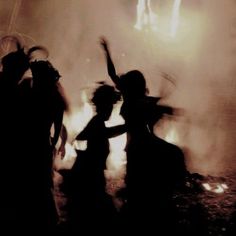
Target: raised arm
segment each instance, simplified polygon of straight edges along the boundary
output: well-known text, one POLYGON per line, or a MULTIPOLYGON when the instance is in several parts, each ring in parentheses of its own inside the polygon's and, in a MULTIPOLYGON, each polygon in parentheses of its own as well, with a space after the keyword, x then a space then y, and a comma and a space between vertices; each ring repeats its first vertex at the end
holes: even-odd
POLYGON ((83 140, 87 140, 93 135, 95 130, 96 130, 97 124, 96 119, 97 118, 93 117, 86 126, 75 138, 75 140, 79 141, 80 139, 80 141, 83 140))
POLYGON ((108 43, 106 39, 103 37, 101 37, 100 42, 101 45, 105 53, 105 54, 107 65, 108 74, 116 86, 119 87, 119 76, 117 76, 114 64, 111 58, 110 52, 108 47, 108 43))
MULTIPOLYGON (((90 137, 92 136, 96 136, 96 132, 95 131, 97 127, 97 125, 92 121, 76 136, 75 140, 86 140, 90 137)), ((106 127, 105 134, 107 139, 108 138, 112 138, 122 134, 126 132, 126 125, 124 124, 120 125, 110 127, 106 127)), ((98 132, 98 136, 100 136, 99 134, 98 132)))

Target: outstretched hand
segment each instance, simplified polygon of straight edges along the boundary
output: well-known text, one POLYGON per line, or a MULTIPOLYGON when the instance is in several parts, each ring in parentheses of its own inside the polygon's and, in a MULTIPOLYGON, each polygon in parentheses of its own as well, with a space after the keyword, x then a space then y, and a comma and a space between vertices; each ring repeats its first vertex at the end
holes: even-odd
POLYGON ((110 77, 116 86, 118 86, 119 82, 119 78, 116 73, 116 70, 110 54, 108 42, 105 37, 100 37, 100 44, 102 48, 104 51, 107 65, 107 69, 109 77, 110 77))
POLYGON ((100 44, 105 51, 108 52, 109 51, 108 48, 108 43, 105 37, 101 36, 103 37, 100 37, 100 44))

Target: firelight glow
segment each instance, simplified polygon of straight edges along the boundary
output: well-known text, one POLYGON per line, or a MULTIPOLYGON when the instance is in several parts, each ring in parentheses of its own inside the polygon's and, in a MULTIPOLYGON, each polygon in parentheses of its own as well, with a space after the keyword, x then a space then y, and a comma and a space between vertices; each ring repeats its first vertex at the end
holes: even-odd
POLYGON ((136 23, 134 27, 138 30, 142 30, 144 28, 142 27, 147 27, 155 31, 157 30, 157 14, 153 12, 152 8, 151 7, 151 0, 139 0, 137 6, 137 18, 136 23))
POLYGON ((179 24, 180 8, 181 4, 181 0, 175 0, 173 5, 172 14, 171 20, 170 31, 170 35, 171 37, 175 37, 177 32, 177 29, 179 24))
MULTIPOLYGON (((157 13, 152 10, 151 4, 151 0, 138 0, 137 7, 137 19, 134 28, 138 30, 143 30, 144 28, 149 29, 153 31, 157 31, 158 29, 158 17, 157 13)), ((179 24, 180 12, 181 0, 174 0, 170 21, 170 35, 173 39, 176 36, 179 24)))

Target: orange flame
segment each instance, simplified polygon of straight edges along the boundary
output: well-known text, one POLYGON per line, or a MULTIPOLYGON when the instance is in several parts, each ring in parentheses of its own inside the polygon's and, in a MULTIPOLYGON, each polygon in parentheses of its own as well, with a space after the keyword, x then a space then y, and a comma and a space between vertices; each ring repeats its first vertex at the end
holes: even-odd
MULTIPOLYGON (((114 177, 121 174, 120 173, 125 169, 123 168, 126 163, 126 156, 124 151, 126 143, 126 133, 117 137, 109 139, 110 147, 110 154, 107 160, 107 169, 108 169, 107 173, 110 177, 114 177)), ((82 92, 81 96, 83 102, 83 106, 79 109, 73 112, 70 116, 65 119, 65 125, 68 132, 68 136, 74 138, 78 133, 82 131, 94 114, 92 106, 88 101, 87 93, 82 92)), ((55 163, 56 169, 64 168, 68 169, 72 167, 76 157, 75 149, 85 150, 87 145, 86 141, 81 142, 76 141, 71 144, 68 141, 66 144, 66 150, 65 157, 61 159, 60 153, 56 154, 55 163)), ((115 105, 110 118, 105 124, 107 127, 121 124, 125 123, 123 119, 119 114, 121 103, 115 105)))

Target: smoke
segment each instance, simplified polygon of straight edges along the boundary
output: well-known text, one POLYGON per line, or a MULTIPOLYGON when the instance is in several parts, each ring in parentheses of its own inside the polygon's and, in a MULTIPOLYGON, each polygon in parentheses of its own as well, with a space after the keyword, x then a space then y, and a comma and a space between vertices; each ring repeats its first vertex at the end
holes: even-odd
MULTIPOLYGON (((106 71, 104 56, 99 44, 99 37, 102 35, 106 36, 110 43, 111 52, 118 72, 122 73, 132 69, 140 69, 145 74, 151 95, 163 97, 162 102, 181 109, 183 113, 173 119, 165 119, 157 126, 156 133, 164 138, 172 128, 178 133, 176 143, 182 147, 186 154, 186 159, 190 170, 204 173, 217 174, 230 168, 236 169, 234 141, 236 137, 236 124, 235 119, 236 113, 235 84, 236 32, 236 2, 232 0, 206 0, 182 1, 179 23, 175 38, 169 38, 167 34, 171 17, 172 0, 162 1, 152 1, 152 9, 158 16, 158 28, 157 32, 135 30, 134 26, 136 19, 136 7, 137 1, 111 0, 50 0, 30 1, 22 0, 16 21, 13 26, 14 30, 25 35, 28 46, 34 43, 46 46, 50 52, 50 59, 62 76, 62 83, 64 87, 72 108, 81 106, 81 91, 97 81, 104 80, 109 80, 106 71), (163 78, 162 72, 169 74, 175 80, 175 86, 163 78)), ((16 1, 0 0, 0 10, 1 34, 7 31, 11 12, 16 1)))
MULTIPOLYGON (((236 9, 236 1, 204 1, 204 2, 190 11, 182 5, 182 25, 187 26, 186 19, 190 22, 192 27, 182 40, 183 46, 179 45, 178 54, 175 54, 175 58, 179 60, 180 66, 176 67, 179 64, 174 63, 174 70, 178 77, 177 85, 175 90, 166 101, 184 109, 184 116, 173 122, 176 127, 179 134, 179 143, 186 151, 187 160, 191 171, 199 171, 204 173, 217 174, 224 171, 228 171, 229 168, 235 169, 235 152, 233 147, 235 138, 235 81, 235 38, 235 22, 234 13, 236 9)), ((185 33, 183 29, 182 36, 185 33)), ((172 53, 172 61, 174 55, 172 53)))

